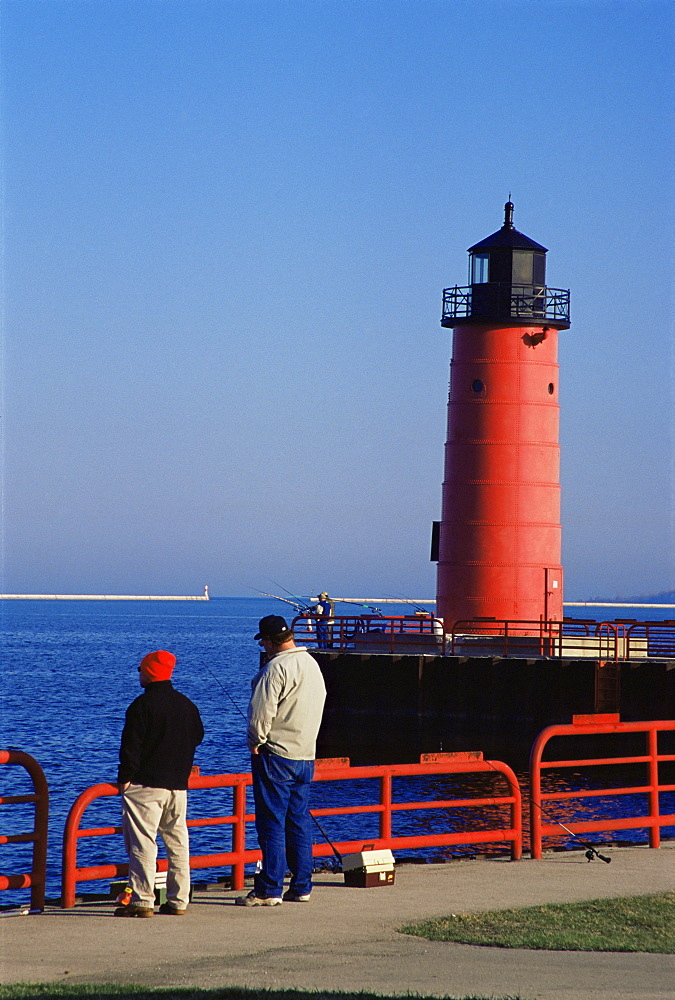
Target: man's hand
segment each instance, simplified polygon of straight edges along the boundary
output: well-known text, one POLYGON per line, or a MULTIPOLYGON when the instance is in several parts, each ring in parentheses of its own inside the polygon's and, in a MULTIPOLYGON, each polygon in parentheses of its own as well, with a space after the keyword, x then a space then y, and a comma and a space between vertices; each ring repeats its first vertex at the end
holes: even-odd
POLYGON ((120 795, 123 795, 130 785, 130 782, 118 782, 117 784, 118 790, 120 795))

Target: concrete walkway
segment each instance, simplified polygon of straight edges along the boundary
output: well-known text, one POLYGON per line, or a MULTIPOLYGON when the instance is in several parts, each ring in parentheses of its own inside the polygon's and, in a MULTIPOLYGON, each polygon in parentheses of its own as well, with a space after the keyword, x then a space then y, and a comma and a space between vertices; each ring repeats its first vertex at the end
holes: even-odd
POLYGON ((154 987, 187 986, 206 988, 229 986, 338 991, 369 991, 387 995, 520 997, 524 1000, 671 1000, 675 994, 675 959, 671 955, 533 951, 489 948, 432 942, 399 933, 398 928, 406 922, 453 913, 675 890, 675 844, 652 850, 645 848, 602 848, 613 863, 587 862, 583 852, 546 855, 542 861, 468 860, 442 865, 404 865, 397 868, 395 885, 374 889, 346 888, 339 874, 318 875, 311 903, 249 908, 234 906, 235 893, 218 888, 195 892, 195 900, 184 918, 155 917, 149 920, 114 920, 112 903, 84 903, 69 911, 50 907, 43 915, 0 918, 1 953, 0 982, 130 983, 154 987))

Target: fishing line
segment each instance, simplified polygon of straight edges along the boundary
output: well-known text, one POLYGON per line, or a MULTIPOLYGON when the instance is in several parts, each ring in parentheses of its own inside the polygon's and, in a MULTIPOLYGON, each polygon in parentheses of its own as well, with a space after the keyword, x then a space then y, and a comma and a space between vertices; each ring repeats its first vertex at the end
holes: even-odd
POLYGON ((248 725, 248 719, 232 696, 214 672, 205 664, 203 664, 216 682, 221 688, 232 704, 244 720, 248 725))
MULTIPOLYGON (((248 721, 247 717, 225 686, 207 664, 203 664, 214 679, 226 695, 237 711, 248 725, 248 721)), ((309 813, 323 837, 325 841, 331 848, 338 861, 342 864, 342 857, 319 823, 310 809, 309 813)))

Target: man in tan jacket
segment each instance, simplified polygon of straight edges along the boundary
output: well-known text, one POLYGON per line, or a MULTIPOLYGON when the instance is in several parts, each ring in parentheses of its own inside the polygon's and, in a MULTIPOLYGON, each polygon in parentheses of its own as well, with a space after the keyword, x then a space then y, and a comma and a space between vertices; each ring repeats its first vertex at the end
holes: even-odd
POLYGON ((310 784, 313 776, 316 741, 321 722, 326 693, 324 681, 317 662, 304 647, 296 646, 292 633, 283 617, 271 615, 261 619, 256 637, 268 658, 252 681, 252 693, 248 711, 247 741, 251 754, 257 832, 262 855, 262 870, 255 875, 253 891, 237 900, 238 905, 279 905, 282 901, 283 883, 287 867, 291 873, 290 885, 283 899, 295 902, 309 902, 312 884, 312 824, 309 808, 310 784))

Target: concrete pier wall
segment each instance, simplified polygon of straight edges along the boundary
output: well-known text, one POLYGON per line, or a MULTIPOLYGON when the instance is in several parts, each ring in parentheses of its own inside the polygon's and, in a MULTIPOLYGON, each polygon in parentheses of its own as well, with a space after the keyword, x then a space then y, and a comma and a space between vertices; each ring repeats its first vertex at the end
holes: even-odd
POLYGON ((675 661, 644 661, 612 665, 612 685, 609 693, 598 691, 596 662, 587 659, 573 660, 518 659, 491 657, 449 657, 420 655, 362 654, 313 651, 321 666, 329 692, 317 754, 321 756, 349 756, 354 764, 416 761, 421 753, 458 750, 482 750, 485 755, 504 760, 526 757, 537 734, 548 725, 571 722, 573 715, 602 711, 619 711, 623 722, 672 718, 675 713, 675 661))

